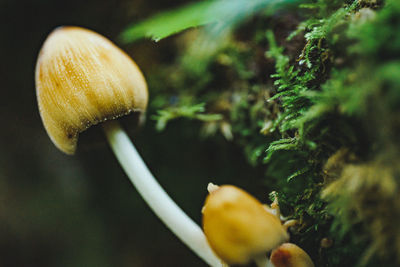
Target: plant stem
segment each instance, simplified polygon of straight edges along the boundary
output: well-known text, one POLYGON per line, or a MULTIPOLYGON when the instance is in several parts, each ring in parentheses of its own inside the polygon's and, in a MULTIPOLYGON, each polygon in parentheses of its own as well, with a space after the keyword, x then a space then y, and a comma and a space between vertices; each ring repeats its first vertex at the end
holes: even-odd
POLYGON ((131 181, 143 198, 153 211, 176 236, 209 265, 214 267, 221 266, 221 262, 214 254, 208 244, 205 236, 200 227, 184 213, 162 188, 148 169, 127 135, 118 122, 112 121, 103 124, 103 128, 112 149, 121 165, 131 181))

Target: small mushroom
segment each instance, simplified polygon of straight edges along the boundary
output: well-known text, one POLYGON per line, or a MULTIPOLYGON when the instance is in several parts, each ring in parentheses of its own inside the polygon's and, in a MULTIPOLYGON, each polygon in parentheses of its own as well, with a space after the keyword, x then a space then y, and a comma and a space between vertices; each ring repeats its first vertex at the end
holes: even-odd
POLYGON ((277 216, 267 211, 262 203, 243 190, 232 185, 224 185, 217 188, 209 185, 210 193, 207 197, 203 209, 203 229, 209 243, 213 250, 222 260, 228 264, 246 264, 254 261, 260 266, 264 266, 267 262, 266 253, 277 247, 288 240, 289 236, 286 230, 281 223, 277 216))
POLYGON ((284 243, 277 248, 272 251, 270 258, 270 260, 274 267, 315 267, 309 255, 302 249, 298 246, 294 244, 290 243, 284 243))
POLYGON ((60 27, 53 31, 46 40, 39 54, 35 72, 37 98, 41 117, 45 128, 54 144, 62 151, 68 154, 73 154, 76 149, 79 133, 96 124, 101 123, 111 147, 131 181, 147 203, 160 219, 188 246, 211 266, 221 266, 220 260, 213 254, 200 227, 189 218, 171 199, 165 192, 150 172, 126 134, 116 121, 109 121, 136 111, 144 112, 147 105, 148 95, 146 82, 140 70, 131 58, 106 38, 92 31, 78 27, 60 27))

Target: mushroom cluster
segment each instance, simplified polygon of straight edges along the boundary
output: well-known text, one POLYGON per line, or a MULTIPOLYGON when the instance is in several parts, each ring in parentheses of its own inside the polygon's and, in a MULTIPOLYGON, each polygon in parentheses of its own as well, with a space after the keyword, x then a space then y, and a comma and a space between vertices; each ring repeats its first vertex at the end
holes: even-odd
POLYGON ((217 186, 210 183, 208 187, 209 194, 207 197, 202 211, 203 215, 203 229, 209 243, 216 254, 226 263, 230 265, 235 264, 243 265, 254 261, 260 267, 272 266, 277 267, 315 267, 312 261, 307 253, 295 244, 287 243, 289 239, 288 228, 297 222, 293 220, 289 220, 282 223, 277 196, 270 207, 261 203, 255 198, 243 190, 233 185, 229 185, 217 186), (270 251, 271 253, 269 260, 266 256, 270 251))
POLYGON ((139 68, 131 58, 106 38, 90 30, 78 27, 59 27, 48 36, 39 54, 35 74, 37 99, 40 113, 45 129, 56 147, 67 154, 75 154, 79 134, 94 125, 102 123, 103 129, 113 151, 132 183, 150 207, 172 232, 210 266, 221 266, 224 262, 228 264, 244 264, 254 261, 259 266, 271 266, 314 267, 313 263, 305 251, 293 244, 287 242, 289 238, 287 228, 295 223, 289 220, 282 224, 277 197, 271 207, 267 207, 243 190, 231 185, 219 186, 209 185, 209 194, 205 202, 203 213, 203 231, 173 201, 156 181, 122 128, 114 119, 136 112, 144 113, 147 105, 148 97, 147 84, 139 68), (266 256, 266 252, 271 252, 270 262, 266 256))

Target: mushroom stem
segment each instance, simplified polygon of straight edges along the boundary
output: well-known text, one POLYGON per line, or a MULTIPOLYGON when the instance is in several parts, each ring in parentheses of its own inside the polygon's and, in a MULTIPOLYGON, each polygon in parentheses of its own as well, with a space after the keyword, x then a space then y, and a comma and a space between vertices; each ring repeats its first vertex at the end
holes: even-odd
POLYGON ((131 181, 143 198, 153 211, 175 235, 203 260, 211 266, 221 266, 221 262, 214 254, 209 246, 205 236, 200 227, 184 213, 162 188, 151 173, 138 153, 134 146, 125 132, 117 122, 112 121, 103 124, 103 128, 111 147, 122 167, 125 171, 131 181))
POLYGON ((269 266, 269 261, 267 257, 265 256, 267 255, 259 255, 261 256, 257 256, 254 260, 255 263, 257 267, 265 267, 269 266))

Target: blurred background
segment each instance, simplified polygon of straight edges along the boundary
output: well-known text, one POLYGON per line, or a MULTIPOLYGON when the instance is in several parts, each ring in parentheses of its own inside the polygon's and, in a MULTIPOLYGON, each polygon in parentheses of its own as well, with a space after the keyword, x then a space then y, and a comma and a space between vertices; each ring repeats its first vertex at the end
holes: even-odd
MULTIPOLYGON (((42 125, 36 102, 34 79, 34 70, 38 52, 47 35, 56 27, 62 25, 75 25, 89 28, 106 36, 118 44, 117 37, 127 25, 148 17, 158 12, 179 6, 189 1, 179 0, 94 0, 85 1, 19 0, 0 0, 1 35, 0 50, 0 77, 1 81, 0 116, 0 266, 60 266, 206 266, 173 236, 147 207, 130 183, 116 161, 110 149, 104 141, 88 147, 79 146, 76 156, 68 156, 57 150, 48 137, 42 125)), ((198 130, 195 122, 173 121, 164 132, 155 131, 155 122, 149 118, 155 111, 149 110, 145 126, 131 137, 145 161, 166 190, 187 213, 200 224, 202 204, 206 195, 206 184, 211 181, 220 184, 229 182, 258 193, 258 197, 266 199, 263 188, 252 186, 254 179, 263 175, 262 170, 249 166, 240 149, 220 137, 209 139, 193 138, 198 130)), ((136 61, 147 77, 158 64, 173 61, 179 47, 175 42, 175 36, 156 43, 149 40, 141 41, 129 46, 122 46, 136 61)), ((152 88, 150 87, 150 102, 152 99, 152 88)))

